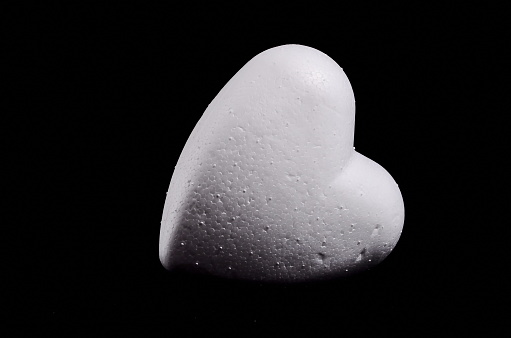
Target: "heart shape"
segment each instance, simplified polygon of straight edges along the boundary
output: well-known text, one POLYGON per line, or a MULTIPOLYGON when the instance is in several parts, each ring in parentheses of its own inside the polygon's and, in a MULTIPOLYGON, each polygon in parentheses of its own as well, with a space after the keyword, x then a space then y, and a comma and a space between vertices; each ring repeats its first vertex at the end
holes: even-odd
POLYGON ((353 148, 355 104, 352 88, 342 69, 327 55, 315 49, 299 45, 284 45, 264 51, 247 63, 225 86, 210 104, 192 132, 182 152, 174 171, 165 203, 161 225, 159 253, 162 264, 168 269, 181 268, 223 277, 269 281, 306 281, 340 276, 364 270, 381 262, 391 251, 399 239, 404 221, 404 206, 399 188, 388 172, 378 164, 358 153, 353 148))

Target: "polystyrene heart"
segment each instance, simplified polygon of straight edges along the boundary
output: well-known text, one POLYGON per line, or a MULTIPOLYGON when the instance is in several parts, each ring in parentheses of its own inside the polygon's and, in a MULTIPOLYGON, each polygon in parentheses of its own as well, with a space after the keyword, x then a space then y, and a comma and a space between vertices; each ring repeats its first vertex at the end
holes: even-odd
POLYGON ((161 226, 159 252, 161 262, 168 269, 181 268, 222 277, 269 281, 306 281, 340 276, 367 269, 381 262, 392 251, 400 236, 404 221, 404 206, 399 188, 388 172, 378 164, 353 149, 355 102, 352 88, 344 72, 330 57, 315 49, 299 45, 284 45, 267 50, 254 57, 230 80, 209 105, 188 139, 175 168, 165 202, 161 226))

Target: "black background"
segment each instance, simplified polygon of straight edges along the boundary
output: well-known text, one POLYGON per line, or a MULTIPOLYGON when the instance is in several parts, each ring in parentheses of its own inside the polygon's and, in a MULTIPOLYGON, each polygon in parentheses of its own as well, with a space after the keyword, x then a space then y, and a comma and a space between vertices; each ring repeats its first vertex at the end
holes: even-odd
POLYGON ((505 283, 493 276, 485 256, 477 255, 481 229, 487 224, 483 188, 497 184, 477 177, 498 175, 491 166, 479 166, 489 159, 485 135, 504 131, 502 126, 483 118, 491 111, 491 100, 486 99, 497 69, 491 60, 503 45, 491 32, 499 23, 498 9, 469 7, 451 2, 438 8, 358 4, 335 9, 308 2, 283 6, 198 4, 186 6, 135 4, 124 2, 101 4, 84 3, 80 5, 29 5, 8 9, 5 24, 3 79, 9 86, 4 117, 9 139, 3 145, 14 157, 8 163, 17 173, 6 177, 6 184, 15 187, 8 210, 16 216, 6 225, 13 239, 4 254, 12 271, 5 276, 15 287, 8 290, 8 312, 23 324, 16 328, 43 327, 78 334, 157 332, 172 336, 183 328, 190 333, 204 329, 212 333, 263 334, 306 332, 319 335, 376 334, 384 336, 403 331, 413 334, 482 329, 486 332, 500 328, 491 323, 504 319, 504 312, 496 311, 506 300, 491 293, 505 283), (405 203, 405 224, 401 239, 392 254, 379 266, 354 278, 316 284, 279 286, 244 283, 167 272, 158 260, 159 228, 166 192, 180 152, 200 116, 224 84, 251 58, 268 48, 291 43, 307 45, 326 53, 344 69, 353 87, 357 103, 355 145, 358 151, 384 166, 399 184, 405 203))

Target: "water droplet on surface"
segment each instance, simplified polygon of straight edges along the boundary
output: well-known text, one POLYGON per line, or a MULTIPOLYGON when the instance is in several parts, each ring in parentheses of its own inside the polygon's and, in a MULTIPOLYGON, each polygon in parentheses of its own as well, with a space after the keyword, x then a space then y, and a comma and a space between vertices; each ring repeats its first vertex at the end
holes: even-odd
POLYGON ((371 237, 373 237, 373 238, 379 235, 380 225, 378 224, 377 223, 373 231, 372 232, 371 237))
POLYGON ((183 242, 181 242, 180 245, 183 246, 186 244, 183 242))

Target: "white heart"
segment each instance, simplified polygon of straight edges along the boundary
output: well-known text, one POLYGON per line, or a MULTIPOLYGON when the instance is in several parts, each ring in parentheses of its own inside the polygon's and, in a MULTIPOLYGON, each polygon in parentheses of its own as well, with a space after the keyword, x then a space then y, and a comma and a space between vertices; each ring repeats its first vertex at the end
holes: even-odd
POLYGON ((253 58, 228 82, 208 107, 191 134, 181 154, 172 177, 162 217, 159 252, 162 264, 169 270, 178 267, 223 277, 271 281, 302 281, 334 277, 364 270, 381 262, 391 251, 398 241, 404 222, 404 206, 399 188, 388 172, 376 163, 355 151, 353 147, 355 104, 352 88, 342 69, 328 56, 313 48, 297 45, 284 45, 267 50, 253 58))

